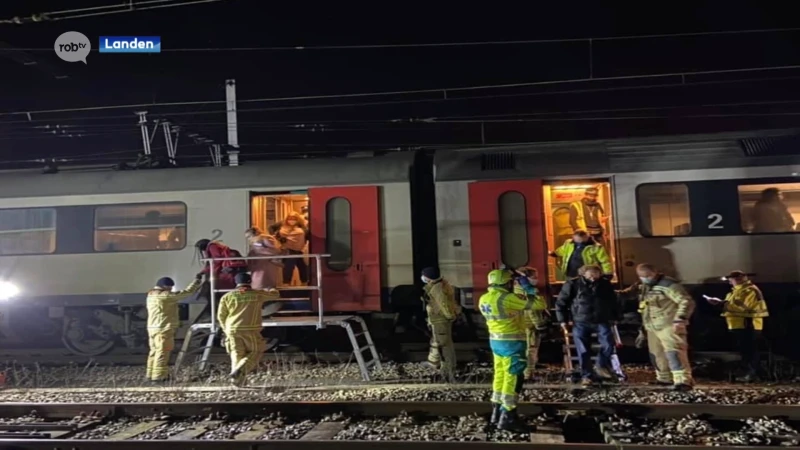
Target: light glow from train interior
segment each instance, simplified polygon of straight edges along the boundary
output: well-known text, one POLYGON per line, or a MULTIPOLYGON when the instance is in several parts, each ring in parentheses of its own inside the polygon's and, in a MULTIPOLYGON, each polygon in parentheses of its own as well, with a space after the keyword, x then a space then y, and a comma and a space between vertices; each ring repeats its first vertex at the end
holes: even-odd
POLYGON ((565 185, 552 185, 552 189, 555 190, 575 190, 592 188, 597 186, 596 184, 578 185, 572 184, 569 184, 565 185))
POLYGON ((0 281, 0 301, 6 301, 13 298, 17 296, 20 292, 18 287, 12 283, 4 281, 0 281))

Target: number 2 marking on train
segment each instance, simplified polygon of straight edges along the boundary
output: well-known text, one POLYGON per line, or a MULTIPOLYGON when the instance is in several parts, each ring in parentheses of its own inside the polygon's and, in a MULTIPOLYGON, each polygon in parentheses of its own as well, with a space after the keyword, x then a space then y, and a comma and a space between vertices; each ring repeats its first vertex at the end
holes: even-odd
POLYGON ((713 213, 715 214, 709 214, 707 218, 710 222, 708 225, 708 229, 721 229, 725 228, 721 224, 723 218, 721 214, 713 213))
POLYGON ((220 229, 215 229, 213 230, 212 231, 212 235, 211 240, 218 240, 222 237, 223 233, 224 232, 220 229))

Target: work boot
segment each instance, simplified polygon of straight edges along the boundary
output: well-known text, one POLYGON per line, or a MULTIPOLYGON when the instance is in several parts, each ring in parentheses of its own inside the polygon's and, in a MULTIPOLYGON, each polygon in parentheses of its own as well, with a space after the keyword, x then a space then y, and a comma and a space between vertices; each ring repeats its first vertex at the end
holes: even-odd
POLYGON ((736 381, 744 383, 751 383, 759 381, 757 375, 750 373, 749 373, 745 375, 736 379, 736 381))
POLYGON ((502 409, 501 412, 497 427, 498 429, 515 433, 527 433, 530 431, 529 427, 520 420, 516 409, 509 411, 502 409))
POLYGON ((689 384, 683 383, 678 383, 673 386, 673 390, 679 392, 687 392, 693 390, 693 386, 689 384))
POLYGON ((593 385, 593 381, 592 379, 588 377, 585 377, 581 379, 581 385, 585 387, 589 387, 593 385))
POLYGON ((425 366, 432 369, 438 370, 440 369, 440 365, 439 363, 435 363, 430 361, 427 361, 422 364, 425 366))
POLYGON ((492 403, 492 413, 490 419, 490 425, 497 425, 499 421, 502 412, 502 408, 501 404, 497 403, 492 403))
POLYGON ((657 381, 648 382, 649 385, 655 386, 668 387, 673 385, 673 383, 668 381, 663 381, 655 380, 657 381))

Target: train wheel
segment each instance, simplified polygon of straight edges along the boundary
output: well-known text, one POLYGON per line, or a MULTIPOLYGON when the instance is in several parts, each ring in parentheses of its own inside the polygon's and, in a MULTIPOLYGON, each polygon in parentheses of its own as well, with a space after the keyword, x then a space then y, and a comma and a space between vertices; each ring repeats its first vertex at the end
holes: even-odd
POLYGON ((114 347, 115 343, 112 336, 101 327, 95 327, 84 324, 78 319, 67 319, 62 337, 62 341, 66 348, 77 355, 84 356, 98 356, 106 353, 114 347))

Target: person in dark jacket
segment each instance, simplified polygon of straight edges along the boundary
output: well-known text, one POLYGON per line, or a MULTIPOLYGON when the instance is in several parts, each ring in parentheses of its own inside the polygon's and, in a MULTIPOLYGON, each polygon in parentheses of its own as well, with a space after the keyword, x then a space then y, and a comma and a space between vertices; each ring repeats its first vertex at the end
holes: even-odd
POLYGON ((556 302, 557 319, 566 332, 568 324, 573 325, 572 335, 578 355, 583 385, 590 385, 595 377, 591 363, 591 335, 596 332, 601 349, 597 359, 597 367, 607 374, 611 367, 611 360, 615 345, 612 327, 619 317, 621 312, 615 291, 609 280, 603 277, 600 267, 593 265, 585 265, 579 269, 579 276, 567 281, 562 288, 556 302))

